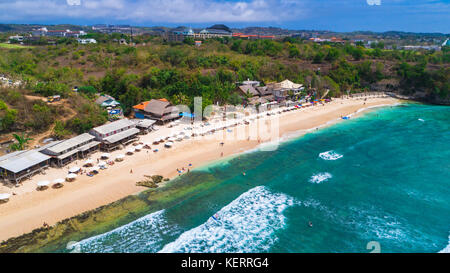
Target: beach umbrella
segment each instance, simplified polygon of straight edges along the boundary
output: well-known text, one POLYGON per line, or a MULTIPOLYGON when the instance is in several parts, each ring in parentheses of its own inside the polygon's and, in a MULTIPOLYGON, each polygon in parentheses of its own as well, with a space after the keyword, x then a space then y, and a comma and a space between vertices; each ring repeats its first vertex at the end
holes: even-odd
POLYGON ((110 154, 108 153, 103 153, 101 156, 102 159, 108 159, 110 156, 110 154))
POLYGON ((169 143, 170 142, 173 142, 177 140, 173 137, 172 137, 168 138, 169 143))
POLYGON ((142 145, 137 145, 135 148, 136 151, 140 151, 143 147, 142 145))
POLYGON ((80 171, 80 167, 75 166, 69 169, 70 174, 71 173, 76 173, 80 171))
POLYGON ((129 154, 133 154, 135 152, 135 148, 130 148, 128 149, 127 150, 128 155, 129 154))
POLYGON ((143 146, 143 147, 147 149, 151 149, 151 147, 150 143, 145 142, 143 146))
POLYGON ((71 181, 75 179, 77 176, 76 174, 72 173, 71 173, 67 175, 66 178, 67 181, 71 181))
POLYGON ((3 193, 1 194, 0 195, 0 201, 5 201, 9 200, 9 199, 11 195, 12 194, 7 193, 3 193))
POLYGON ((88 166, 93 164, 93 160, 89 159, 85 161, 83 166, 88 166))
POLYGON ((167 142, 166 141, 165 145, 167 148, 171 148, 173 146, 173 142, 169 142, 171 141, 167 142))
POLYGON ((56 187, 62 187, 64 182, 65 182, 65 180, 61 178, 56 178, 58 179, 53 180, 52 184, 56 187))
POLYGON ((54 180, 53 181, 52 183, 54 184, 63 183, 65 180, 61 178, 58 178, 54 180))
POLYGON ((45 187, 49 185, 51 183, 48 181, 41 181, 37 183, 37 186, 40 187, 45 187))
POLYGON ((122 161, 124 159, 125 155, 121 154, 120 154, 116 156, 116 161, 122 161))
POLYGON ((90 168, 90 172, 97 172, 101 169, 97 166, 93 166, 95 167, 90 168))

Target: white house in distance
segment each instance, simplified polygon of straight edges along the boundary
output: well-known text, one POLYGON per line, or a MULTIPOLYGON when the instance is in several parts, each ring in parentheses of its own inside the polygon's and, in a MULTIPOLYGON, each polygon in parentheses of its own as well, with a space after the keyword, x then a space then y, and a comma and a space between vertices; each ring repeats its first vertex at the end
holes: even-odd
POLYGON ((32 35, 33 37, 46 36, 46 34, 48 31, 49 30, 45 27, 43 27, 41 28, 32 30, 32 35))
POLYGON ((94 39, 90 38, 84 39, 79 39, 81 38, 77 39, 78 43, 81 44, 95 44, 98 42, 94 39))
POLYGON ((47 36, 54 37, 72 37, 77 38, 87 34, 83 31, 72 31, 68 29, 64 30, 48 30, 45 26, 41 28, 32 30, 32 36, 35 37, 47 36))
POLYGON ((11 40, 15 40, 19 42, 23 42, 24 38, 23 36, 16 35, 14 36, 10 36, 9 38, 10 42, 11 40))

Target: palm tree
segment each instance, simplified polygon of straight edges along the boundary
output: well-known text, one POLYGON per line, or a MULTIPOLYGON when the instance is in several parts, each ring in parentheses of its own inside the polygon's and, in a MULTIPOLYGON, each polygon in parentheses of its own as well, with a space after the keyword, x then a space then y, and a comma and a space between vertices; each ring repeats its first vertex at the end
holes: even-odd
POLYGON ((14 143, 10 145, 10 149, 14 151, 24 150, 26 147, 29 141, 33 139, 28 137, 26 137, 23 132, 21 135, 15 134, 13 134, 13 137, 16 139, 17 143, 14 143))

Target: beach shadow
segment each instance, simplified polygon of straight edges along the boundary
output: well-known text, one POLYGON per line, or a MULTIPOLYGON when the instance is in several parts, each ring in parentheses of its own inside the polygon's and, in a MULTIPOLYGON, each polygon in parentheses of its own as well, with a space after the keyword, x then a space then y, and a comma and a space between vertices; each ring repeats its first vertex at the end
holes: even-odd
POLYGON ((14 188, 15 186, 15 184, 8 181, 2 180, 1 183, 2 185, 8 188, 14 188))
POLYGON ((44 191, 48 189, 50 187, 46 186, 40 186, 42 187, 37 187, 36 190, 39 191, 44 191))

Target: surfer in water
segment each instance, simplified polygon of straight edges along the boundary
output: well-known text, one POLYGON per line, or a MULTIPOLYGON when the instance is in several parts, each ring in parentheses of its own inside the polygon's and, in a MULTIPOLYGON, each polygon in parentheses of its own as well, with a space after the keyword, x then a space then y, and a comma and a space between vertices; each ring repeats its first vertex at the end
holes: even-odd
POLYGON ((221 224, 220 218, 218 214, 217 213, 212 216, 210 217, 218 223, 221 224))
POLYGON ((308 223, 308 226, 312 228, 313 226, 312 222, 310 220, 308 223))

